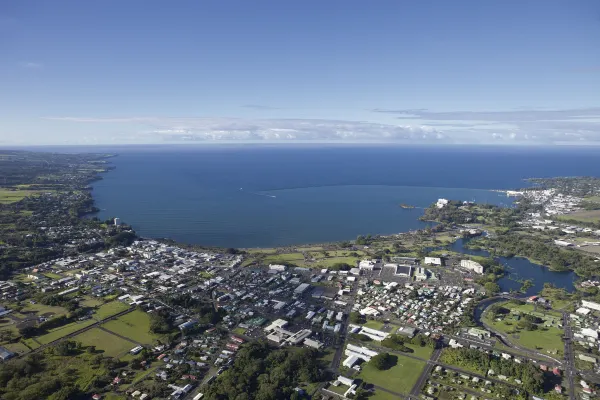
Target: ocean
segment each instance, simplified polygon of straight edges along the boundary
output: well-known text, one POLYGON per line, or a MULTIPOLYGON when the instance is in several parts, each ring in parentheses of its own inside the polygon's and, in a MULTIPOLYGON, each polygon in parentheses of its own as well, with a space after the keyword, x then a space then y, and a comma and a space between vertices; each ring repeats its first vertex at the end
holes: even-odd
POLYGON ((427 223, 418 220, 424 208, 441 198, 509 205, 512 200, 492 189, 512 189, 526 186, 525 177, 600 175, 597 148, 551 147, 547 148, 487 147, 348 146, 298 145, 193 145, 189 146, 127 146, 103 148, 87 147, 77 151, 105 151, 119 154, 110 160, 116 169, 103 175, 104 179, 93 184, 93 194, 100 211, 99 218, 119 217, 144 237, 167 237, 181 242, 224 247, 268 247, 355 239, 359 234, 390 234, 426 227, 427 223), (400 202, 414 205, 415 209, 401 209, 400 202))

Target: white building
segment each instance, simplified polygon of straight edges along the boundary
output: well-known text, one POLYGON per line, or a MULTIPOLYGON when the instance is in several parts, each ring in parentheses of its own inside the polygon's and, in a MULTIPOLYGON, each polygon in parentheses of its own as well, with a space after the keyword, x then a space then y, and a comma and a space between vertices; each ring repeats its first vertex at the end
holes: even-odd
POLYGON ((276 271, 280 271, 282 272, 286 270, 288 268, 284 265, 270 264, 269 267, 270 270, 276 271))
POLYGON ((359 269, 369 270, 373 270, 381 267, 380 263, 376 260, 361 260, 359 264, 359 269))
POLYGON ((294 291, 295 294, 301 294, 305 292, 305 291, 309 289, 310 285, 311 284, 306 283, 302 283, 297 287, 296 288, 294 291))
POLYGON ((483 274, 484 270, 482 265, 474 261, 470 260, 461 260, 460 265, 461 267, 472 271, 479 274, 483 274))
POLYGON ((347 386, 352 386, 352 385, 354 382, 354 380, 350 378, 345 377, 340 375, 339 377, 338 375, 337 381, 341 384, 347 386))
POLYGON ((594 339, 598 339, 598 333, 596 330, 588 328, 585 328, 581 329, 581 334, 587 337, 593 338, 594 339))
POLYGON ((424 262, 424 264, 429 265, 436 265, 440 266, 442 265, 442 261, 441 258, 435 257, 425 257, 424 262))
POLYGON ((120 226, 121 224, 121 219, 119 218, 114 218, 114 220, 113 221, 115 226, 120 226))
POLYGON ((581 302, 583 307, 597 311, 600 311, 600 304, 598 303, 593 302, 585 300, 582 300, 581 302))

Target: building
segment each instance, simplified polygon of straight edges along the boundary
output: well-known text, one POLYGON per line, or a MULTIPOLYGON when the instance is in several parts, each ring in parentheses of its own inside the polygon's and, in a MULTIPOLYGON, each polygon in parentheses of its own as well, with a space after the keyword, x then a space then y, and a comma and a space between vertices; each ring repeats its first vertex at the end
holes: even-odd
POLYGON ((474 261, 470 260, 461 260, 460 265, 461 267, 472 271, 479 274, 483 274, 484 269, 482 265, 474 261))
POLYGON ((406 336, 410 338, 414 337, 417 331, 417 329, 412 327, 406 326, 405 327, 399 328, 396 333, 402 335, 406 336))
POLYGON ((574 245, 572 243, 560 240, 554 240, 554 244, 558 245, 556 246, 569 247, 574 245))
POLYGON ((597 359, 594 357, 593 357, 583 354, 579 353, 581 354, 578 354, 578 358, 581 360, 595 364, 597 363, 597 359))
POLYGON ((12 352, 3 347, 0 347, 0 360, 5 361, 15 356, 16 355, 12 352))
POLYGON ((120 226, 122 223, 120 218, 114 218, 114 220, 113 221, 115 226, 120 226))
POLYGON ((366 327, 363 326, 360 331, 360 334, 363 334, 370 337, 372 339, 376 341, 381 341, 385 339, 389 334, 389 333, 382 331, 373 329, 366 327))
POLYGON ((361 260, 359 264, 359 269, 364 270, 373 270, 381 267, 381 263, 377 260, 361 260))
POLYGON ((582 300, 581 302, 583 307, 597 311, 600 311, 600 304, 598 303, 593 302, 585 300, 582 300))
POLYGON ((410 277, 412 273, 412 266, 408 265, 402 265, 392 264, 390 265, 395 265, 396 268, 395 273, 397 276, 410 277))
POLYGON ((468 329, 467 333, 468 335, 476 337, 480 339, 489 339, 491 336, 490 332, 487 331, 483 329, 476 328, 472 328, 468 329))
POLYGON ((302 283, 294 290, 294 294, 299 295, 303 294, 306 291, 310 288, 310 284, 306 283, 302 283))
POLYGON ((597 340, 598 338, 598 333, 596 330, 588 328, 585 328, 581 329, 581 334, 587 337, 589 337, 597 340))
POLYGON ((347 386, 352 386, 354 382, 354 379, 348 378, 340 375, 339 377, 338 375, 337 381, 341 384, 347 386))
POLYGON ((130 352, 132 355, 136 355, 142 351, 143 349, 143 347, 138 345, 130 350, 130 352))
POLYGON ((425 257, 424 262, 424 264, 429 265, 435 265, 440 266, 442 265, 442 261, 441 258, 435 257, 425 257))
POLYGON ((436 207, 440 209, 446 206, 449 202, 447 199, 440 198, 436 203, 436 207))
POLYGON ((195 325, 195 321, 190 320, 190 321, 185 322, 179 325, 178 328, 181 330, 189 329, 195 325))
POLYGON ((427 271, 422 267, 418 267, 415 269, 414 276, 416 281, 422 281, 427 279, 428 277, 427 271))
POLYGON ((278 319, 274 321, 264 329, 267 332, 273 331, 279 329, 283 329, 288 325, 288 321, 282 319, 278 319))
POLYGON ((269 266, 269 270, 282 272, 286 270, 287 268, 288 267, 284 265, 270 264, 269 266))

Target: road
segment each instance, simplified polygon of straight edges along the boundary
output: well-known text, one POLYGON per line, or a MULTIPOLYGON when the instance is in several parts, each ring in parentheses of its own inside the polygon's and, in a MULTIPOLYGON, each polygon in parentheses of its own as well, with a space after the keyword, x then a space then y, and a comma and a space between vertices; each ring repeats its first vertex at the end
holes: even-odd
POLYGON ((340 338, 342 338, 339 343, 333 358, 331 365, 331 370, 335 372, 339 371, 339 367, 344 353, 345 342, 348 334, 348 330, 351 312, 355 301, 356 293, 358 286, 358 278, 353 284, 350 292, 348 296, 349 298, 348 302, 344 311, 346 318, 343 319, 342 324, 340 331, 340 338))
POLYGON ((570 324, 570 319, 568 313, 564 312, 563 315, 564 337, 564 342, 565 346, 564 350, 565 364, 564 371, 565 369, 565 377, 568 381, 569 384, 568 387, 569 398, 572 400, 576 400, 575 393, 575 387, 574 380, 576 372, 575 366, 574 357, 572 346, 572 341, 573 335, 570 324))
POLYGON ((414 386, 410 394, 412 396, 418 398, 420 392, 428 378, 432 370, 437 363, 442 352, 442 348, 440 345, 440 348, 436 348, 433 352, 431 356, 422 372, 414 386))

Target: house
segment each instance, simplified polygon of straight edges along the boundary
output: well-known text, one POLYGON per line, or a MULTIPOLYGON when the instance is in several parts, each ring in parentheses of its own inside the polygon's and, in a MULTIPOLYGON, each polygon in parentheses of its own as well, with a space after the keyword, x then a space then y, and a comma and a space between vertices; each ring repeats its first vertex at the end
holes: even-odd
POLYGON ((337 381, 341 384, 347 386, 352 386, 354 382, 354 379, 348 378, 340 375, 339 377, 338 375, 337 381))
POLYGON ((584 300, 581 301, 583 307, 597 311, 600 311, 600 304, 595 302, 584 300))
POLYGON ((12 352, 3 347, 0 347, 0 360, 5 361, 13 357, 14 357, 15 354, 12 352))
POLYGON ((589 356, 584 354, 578 354, 578 358, 581 360, 589 362, 596 364, 597 363, 597 359, 594 357, 589 356))
POLYGON ((450 202, 446 199, 441 198, 437 200, 436 205, 437 208, 440 209, 446 206, 446 205, 450 202))
POLYGON ((554 389, 556 393, 560 393, 558 394, 562 393, 562 388, 561 386, 557 384, 554 389))

